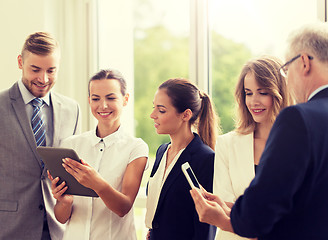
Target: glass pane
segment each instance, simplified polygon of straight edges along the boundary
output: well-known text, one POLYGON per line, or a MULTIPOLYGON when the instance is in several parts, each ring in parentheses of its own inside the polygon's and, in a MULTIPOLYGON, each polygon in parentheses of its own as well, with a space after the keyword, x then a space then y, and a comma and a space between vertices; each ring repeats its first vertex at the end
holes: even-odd
POLYGON ((144 174, 135 207, 135 221, 138 239, 145 239, 146 234, 145 219, 146 186, 154 160, 157 148, 163 143, 170 141, 167 135, 158 135, 155 130, 153 121, 150 117, 154 95, 159 85, 167 79, 176 77, 189 78, 189 43, 190 27, 189 0, 137 0, 134 7, 135 11, 134 50, 134 96, 135 128, 136 136, 141 138, 148 144, 150 152, 149 159, 150 163, 148 169, 144 174))
POLYGON ((154 155, 160 144, 168 141, 168 137, 156 134, 152 119, 149 116, 152 110, 152 103, 155 92, 160 84, 170 78, 179 77, 188 78, 189 72, 189 0, 168 0, 164 1, 160 0, 138 0, 135 6, 135 24, 134 47, 134 55, 135 87, 134 91, 135 99, 135 104, 136 136, 142 138, 148 143, 150 150, 150 154, 154 155))
POLYGON ((317 8, 316 1, 310 0, 247 0, 235 0, 231 1, 215 0, 210 0, 209 6, 210 15, 211 29, 212 79, 213 99, 220 116, 223 132, 228 132, 234 128, 234 99, 233 94, 236 82, 243 64, 252 57, 263 55, 272 55, 281 58, 284 62, 284 54, 286 38, 291 30, 306 23, 316 21, 317 17, 317 8))

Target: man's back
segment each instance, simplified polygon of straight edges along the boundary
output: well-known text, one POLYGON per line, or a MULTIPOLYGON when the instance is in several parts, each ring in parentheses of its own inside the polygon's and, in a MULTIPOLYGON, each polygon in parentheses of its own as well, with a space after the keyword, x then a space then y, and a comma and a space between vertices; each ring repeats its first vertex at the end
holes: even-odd
POLYGON ((290 213, 283 217, 281 221, 276 224, 275 228, 278 235, 282 234, 286 239, 327 239, 328 233, 328 204, 324 203, 328 200, 328 126, 327 122, 328 118, 328 88, 317 94, 315 97, 308 102, 295 106, 301 115, 305 125, 307 139, 303 139, 307 142, 306 146, 302 144, 303 140, 295 138, 296 141, 295 146, 304 157, 301 159, 293 159, 292 162, 296 165, 300 160, 303 167, 298 170, 305 172, 300 174, 300 178, 295 180, 295 193, 291 203, 291 209, 290 213), (287 232, 290 235, 286 238, 287 232), (297 141, 302 141, 298 145, 297 141))

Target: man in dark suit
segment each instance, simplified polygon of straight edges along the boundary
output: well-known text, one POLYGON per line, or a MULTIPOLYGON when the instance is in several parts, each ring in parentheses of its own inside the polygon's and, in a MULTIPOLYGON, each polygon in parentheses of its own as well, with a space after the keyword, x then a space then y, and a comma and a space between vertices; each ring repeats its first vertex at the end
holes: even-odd
POLYGON ((197 190, 191 190, 200 219, 205 222, 215 225, 224 230, 234 232, 243 237, 256 237, 260 239, 298 240, 307 239, 323 240, 328 238, 328 206, 327 202, 328 196, 328 28, 327 24, 316 24, 310 26, 306 26, 290 35, 288 51, 286 55, 288 60, 281 70, 282 74, 287 76, 288 85, 296 100, 299 104, 286 108, 281 112, 273 126, 260 162, 258 173, 245 192, 235 203, 231 209, 216 196, 207 193, 208 200, 202 197, 197 190))
POLYGON ((55 200, 51 195, 50 181, 47 177, 46 169, 36 150, 37 145, 50 146, 59 146, 61 140, 80 131, 80 112, 78 104, 71 99, 49 91, 55 83, 59 66, 60 53, 57 41, 48 34, 43 32, 37 32, 29 36, 26 40, 21 53, 18 57, 18 65, 22 72, 22 78, 10 88, 0 93, 0 182, 0 220, 1 226, 0 239, 24 239, 28 240, 47 239, 62 239, 64 225, 60 225, 55 219, 53 211, 55 200), (42 104, 37 111, 33 104, 35 97, 42 104), (40 124, 32 129, 33 122, 32 118, 37 119, 40 124), (40 130, 38 134, 35 130, 40 130))

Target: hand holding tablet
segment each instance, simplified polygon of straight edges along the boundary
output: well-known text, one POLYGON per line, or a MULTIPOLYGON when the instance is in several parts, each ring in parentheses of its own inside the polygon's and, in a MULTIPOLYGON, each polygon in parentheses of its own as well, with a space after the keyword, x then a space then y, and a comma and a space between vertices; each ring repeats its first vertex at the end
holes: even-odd
POLYGON ((62 165, 62 159, 66 158, 70 158, 81 163, 80 159, 76 153, 73 149, 63 148, 47 147, 43 147, 39 146, 41 147, 37 147, 37 151, 41 157, 46 166, 53 178, 59 177, 58 185, 64 181, 68 187, 65 193, 67 194, 84 196, 93 197, 98 197, 97 193, 91 189, 86 187, 81 184, 70 174, 66 171, 62 165))

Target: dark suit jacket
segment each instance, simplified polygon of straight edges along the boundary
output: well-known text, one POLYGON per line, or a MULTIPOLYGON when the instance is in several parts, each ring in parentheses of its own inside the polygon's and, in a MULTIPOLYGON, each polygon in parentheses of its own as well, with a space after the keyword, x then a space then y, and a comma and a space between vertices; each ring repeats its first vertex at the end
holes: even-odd
POLYGON ((328 111, 328 88, 317 93, 309 102, 285 108, 276 120, 269 136, 265 149, 261 158, 258 173, 243 195, 236 201, 231 213, 231 220, 234 231, 241 236, 252 237, 259 237, 259 239, 271 239, 288 240, 292 239, 303 240, 319 240, 328 239, 328 111))
MULTIPOLYGON (((216 228, 207 224, 200 223, 198 217, 194 204, 189 191, 190 187, 181 169, 183 163, 188 162, 193 170, 201 185, 208 191, 212 192, 213 182, 214 158, 214 152, 206 145, 202 141, 198 135, 194 134, 194 138, 182 153, 166 179, 160 194, 159 200, 152 224, 153 228, 151 232, 151 239, 156 240, 197 240, 214 239, 216 228)), ((168 144, 163 144, 157 149, 156 158, 150 177, 153 177, 157 169, 168 144)))
MULTIPOLYGON (((46 169, 41 173, 41 158, 37 153, 35 139, 31 127, 30 120, 27 116, 25 105, 17 84, 16 82, 11 88, 0 93, 0 198, 0 239, 13 239, 36 240, 41 239, 45 207, 46 208, 48 224, 51 236, 53 240, 62 239, 63 229, 63 225, 59 224, 54 217, 53 210, 55 200, 52 196, 50 186, 50 180, 47 178, 46 169)), ((58 94, 52 92, 50 97, 53 113, 53 146, 59 146, 61 140, 79 131, 79 125, 80 113, 78 104, 73 100, 58 94)))

